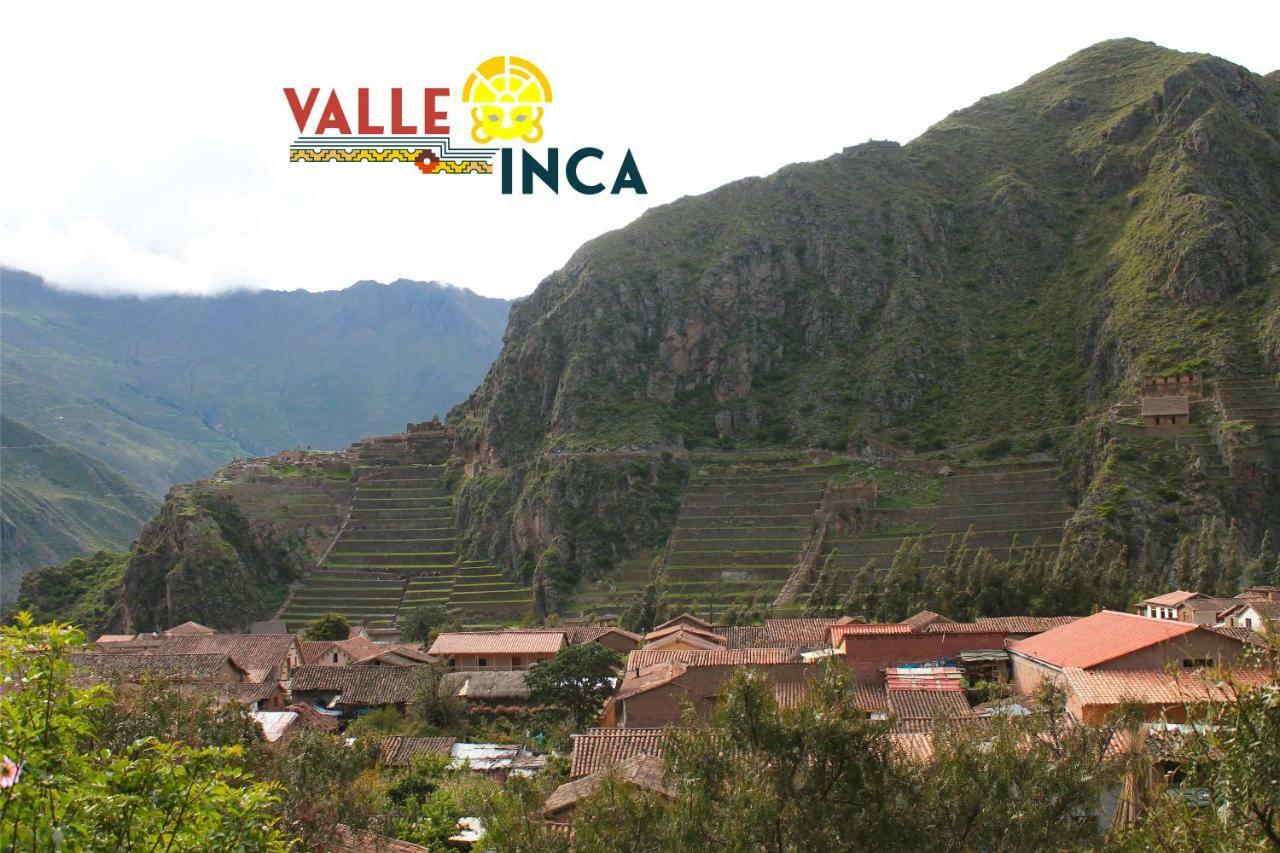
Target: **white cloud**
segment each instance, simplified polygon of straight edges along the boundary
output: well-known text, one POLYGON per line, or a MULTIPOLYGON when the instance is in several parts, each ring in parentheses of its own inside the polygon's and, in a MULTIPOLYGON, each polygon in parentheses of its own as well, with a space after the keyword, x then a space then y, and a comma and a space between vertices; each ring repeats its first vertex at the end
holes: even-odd
POLYGON ((503 297, 526 293, 592 235, 624 225, 647 207, 793 162, 823 157, 868 138, 910 139, 942 117, 1104 38, 1132 35, 1179 49, 1214 52, 1264 73, 1280 63, 1273 36, 1280 28, 1280 4, 1258 4, 1245 11, 1220 3, 1209 16, 1193 2, 1032 4, 1007 2, 978 4, 680 3, 656 0, 642 5, 490 3, 455 25, 411 8, 402 19, 318 1, 304 6, 233 2, 212 7, 175 4, 5 4, 0 26, 10 37, 0 57, 0 111, 7 119, 0 164, 0 263, 25 268, 72 288, 114 292, 214 292, 234 287, 334 289, 360 279, 435 278, 503 297), (477 60, 504 51, 529 56, 549 74, 557 97, 547 120, 547 145, 603 147, 612 166, 631 147, 651 193, 645 197, 499 196, 494 179, 419 176, 408 164, 289 164, 285 152, 296 130, 280 89, 284 86, 338 88, 451 86, 454 133, 466 137, 457 99, 462 77, 477 60))

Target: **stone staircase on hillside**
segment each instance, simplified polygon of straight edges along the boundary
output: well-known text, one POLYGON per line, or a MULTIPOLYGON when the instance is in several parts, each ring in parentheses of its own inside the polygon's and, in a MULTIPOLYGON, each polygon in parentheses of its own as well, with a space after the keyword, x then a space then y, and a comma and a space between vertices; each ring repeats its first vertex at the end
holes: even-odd
POLYGON ((710 619, 730 605, 754 601, 767 605, 778 595, 804 553, 827 482, 832 475, 847 468, 847 462, 815 463, 806 455, 707 454, 694 456, 689 484, 684 493, 662 576, 665 600, 672 613, 685 610, 710 619))
POLYGON ((964 469, 946 479, 943 497, 936 505, 900 508, 876 508, 870 511, 870 519, 863 529, 843 532, 827 531, 823 557, 833 554, 831 566, 838 571, 835 589, 846 591, 854 574, 873 558, 879 570, 887 569, 904 540, 924 536, 927 566, 940 564, 953 537, 962 538, 972 526, 971 549, 986 548, 998 559, 1007 556, 1012 550, 1032 547, 1037 543, 1050 550, 1058 547, 1065 523, 1073 512, 1057 479, 1058 468, 1038 463, 998 465, 964 469))

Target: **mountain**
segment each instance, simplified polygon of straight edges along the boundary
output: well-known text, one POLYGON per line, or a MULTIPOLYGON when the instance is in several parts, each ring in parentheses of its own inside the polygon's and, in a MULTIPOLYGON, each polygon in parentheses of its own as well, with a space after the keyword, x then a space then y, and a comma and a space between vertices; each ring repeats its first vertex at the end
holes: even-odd
MULTIPOLYGON (((365 435, 398 431, 407 421, 429 418, 466 396, 498 350, 510 303, 451 286, 402 280, 385 285, 365 281, 334 292, 235 292, 220 296, 100 297, 56 289, 28 273, 0 269, 0 329, 4 414, 67 451, 78 451, 81 471, 111 469, 119 481, 106 491, 163 496, 172 485, 204 477, 231 459, 296 447, 337 448, 365 435)), ((87 502, 97 501, 98 479, 80 480, 67 469, 43 469, 55 461, 47 454, 20 463, 5 444, 6 512, 5 574, 109 545, 124 549, 141 524, 95 528, 83 513, 75 525, 46 525, 56 516, 30 507, 30 493, 43 494, 56 482, 65 501, 81 489, 87 502)), ((142 518, 158 504, 150 500, 142 518)))
POLYGON ((1105 405, 1143 373, 1190 367, 1209 371, 1261 369, 1280 355, 1280 253, 1280 83, 1215 57, 1177 52, 1127 38, 1090 47, 1011 90, 955 112, 910 143, 873 142, 651 210, 630 226, 590 241, 512 311, 506 345, 479 390, 452 414, 491 461, 510 462, 549 448, 736 442, 844 447, 861 433, 883 433, 922 448, 1073 422, 1105 405))
POLYGON ((119 550, 127 546, 161 503, 100 461, 48 438, 6 415, 0 417, 0 453, 3 459, 3 476, 0 480, 0 561, 5 567, 5 588, 0 593, 6 601, 16 595, 16 580, 22 569, 60 562, 72 555, 103 549, 119 550))
MULTIPOLYGON (((1222 59, 1123 38, 1089 47, 1016 87, 951 114, 907 145, 876 141, 651 210, 629 226, 588 242, 512 310, 501 350, 477 390, 448 413, 454 446, 433 511, 451 514, 458 565, 495 566, 531 588, 535 612, 618 617, 633 627, 649 626, 662 606, 725 614, 853 611, 893 620, 925 607, 955 616, 1084 613, 1178 586, 1228 594, 1244 579, 1270 576, 1280 524, 1280 76, 1263 77, 1222 59), (1172 377, 1205 396, 1187 403, 1192 422, 1150 429, 1135 402, 1146 376, 1172 377)), ((134 549, 121 587, 82 611, 99 612, 122 594, 129 614, 130 579, 182 576, 183 558, 165 563, 134 549)), ((405 589, 457 581, 447 573, 419 577, 383 533, 360 547, 407 576, 405 589)), ((171 498, 152 532, 186 554, 181 507, 171 498)), ((263 570, 271 593, 299 570, 295 561, 263 570)), ((213 602, 197 595, 173 619, 207 611, 213 602)), ((261 560, 246 551, 233 572, 248 578, 261 560)))
MULTIPOLYGON (((856 452, 872 440, 945 456, 989 440, 1052 447, 1082 429, 1064 463, 1078 505, 1086 504, 1107 459, 1106 441, 1093 436, 1112 403, 1136 393, 1142 375, 1194 370, 1218 377, 1276 371, 1280 341, 1280 82, 1221 59, 1123 38, 1089 47, 1017 86, 953 113, 907 144, 871 142, 651 210, 633 224, 587 243, 512 311, 504 347, 478 390, 449 414, 465 456, 484 479, 463 489, 461 525, 473 547, 513 566, 534 559, 549 542, 590 574, 635 544, 583 521, 574 497, 583 477, 569 460, 588 451, 792 446, 856 452)), ((1276 519, 1254 517, 1250 540, 1276 519)), ((618 510, 629 491, 617 486, 618 510)))
POLYGON ((449 286, 400 280, 386 286, 367 281, 333 292, 237 292, 215 297, 104 298, 54 289, 33 276, 7 270, 2 273, 5 411, 53 437, 103 460, 157 496, 173 484, 203 476, 234 455, 262 454, 296 446, 341 447, 362 435, 393 431, 409 420, 429 417, 466 395, 497 351, 510 303, 449 286))

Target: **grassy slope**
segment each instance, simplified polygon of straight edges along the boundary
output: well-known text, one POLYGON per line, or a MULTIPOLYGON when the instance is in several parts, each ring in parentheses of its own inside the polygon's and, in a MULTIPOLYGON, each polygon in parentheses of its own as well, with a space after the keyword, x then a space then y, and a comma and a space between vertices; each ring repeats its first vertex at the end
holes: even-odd
POLYGON ((1280 216, 1280 88, 1223 61, 1123 39, 1093 46, 1011 90, 954 113, 905 147, 876 142, 655 209, 630 226, 590 242, 514 311, 509 343, 479 392, 455 411, 456 423, 510 462, 549 446, 612 447, 682 438, 693 445, 714 441, 716 412, 732 408, 759 424, 735 436, 740 443, 844 445, 856 432, 880 432, 925 447, 1071 423, 1104 405, 1145 371, 1194 366, 1221 373, 1256 371, 1260 351, 1275 334, 1280 216), (655 388, 674 385, 670 406, 655 388))
POLYGON ((104 549, 124 550, 160 503, 109 467, 45 436, 6 416, 0 419, 0 445, 3 449, 3 476, 1 480, 3 540, 0 556, 3 566, 2 598, 9 601, 16 594, 18 582, 25 572, 39 566, 60 562, 76 555, 104 549))
POLYGON ((475 386, 482 368, 497 351, 509 303, 442 286, 402 281, 386 287, 364 282, 342 291, 322 293, 284 292, 235 293, 215 298, 176 297, 103 299, 53 290, 31 276, 4 269, 3 320, 5 410, 58 440, 104 461, 159 496, 172 484, 200 478, 234 456, 265 454, 290 446, 340 447, 360 437, 401 429, 406 421, 441 413, 475 386))

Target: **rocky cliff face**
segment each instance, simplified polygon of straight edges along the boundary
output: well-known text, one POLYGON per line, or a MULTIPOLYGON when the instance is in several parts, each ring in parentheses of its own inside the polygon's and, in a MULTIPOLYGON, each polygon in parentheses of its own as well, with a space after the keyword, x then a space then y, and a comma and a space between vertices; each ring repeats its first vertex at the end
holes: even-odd
POLYGON ((1193 365, 1221 373, 1254 367, 1275 352, 1280 199, 1280 85, 1223 60, 1121 39, 1091 47, 1017 87, 952 114, 910 144, 867 143, 817 163, 797 165, 651 211, 630 226, 588 243, 513 310, 503 350, 479 390, 451 414, 486 469, 518 462, 543 449, 707 443, 730 431, 736 439, 844 447, 860 431, 894 432, 918 445, 973 439, 1005 430, 1069 423, 1145 371, 1193 365))
POLYGON ((312 555, 268 525, 251 525, 228 496, 189 487, 177 487, 170 492, 160 512, 144 528, 129 557, 123 576, 118 606, 114 608, 105 627, 116 634, 162 629, 190 620, 221 629, 246 628, 253 620, 269 618, 283 597, 285 587, 305 571, 312 555))
MULTIPOLYGON (((1280 83, 1218 58, 1176 52, 1132 39, 1091 46, 1011 90, 957 111, 908 144, 873 142, 650 211, 630 226, 587 243, 512 311, 501 353, 478 390, 449 414, 471 471, 527 484, 490 491, 485 516, 503 523, 472 524, 473 545, 506 557, 549 542, 573 548, 578 539, 545 504, 574 487, 568 465, 540 480, 542 501, 530 498, 528 471, 548 453, 770 444, 845 448, 872 434, 925 449, 1078 423, 1134 389, 1142 374, 1186 368, 1225 376, 1276 367, 1280 337, 1280 83)), ((1098 455, 1080 459, 1077 476, 1087 483, 1103 461, 1098 455)))

